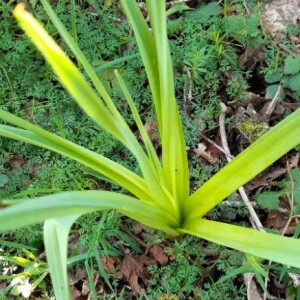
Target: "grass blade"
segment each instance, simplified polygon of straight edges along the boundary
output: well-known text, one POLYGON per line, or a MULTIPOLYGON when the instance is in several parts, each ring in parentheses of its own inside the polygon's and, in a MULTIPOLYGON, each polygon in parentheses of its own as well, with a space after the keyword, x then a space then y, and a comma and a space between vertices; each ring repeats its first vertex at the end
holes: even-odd
POLYGON ((162 134, 161 138, 162 148, 162 157, 163 167, 173 196, 177 198, 180 206, 183 207, 185 201, 189 195, 189 181, 188 166, 186 148, 182 126, 177 104, 175 98, 174 81, 172 64, 167 33, 166 12, 165 6, 166 0, 146 0, 152 29, 155 41, 159 72, 160 96, 162 115, 162 134))
POLYGON ((154 101, 157 119, 159 126, 161 129, 162 120, 161 109, 160 94, 159 75, 157 67, 158 66, 156 49, 155 45, 155 41, 136 2, 134 1, 121 0, 121 3, 128 19, 134 31, 136 39, 146 72, 148 77, 153 98, 154 101))
MULTIPOLYGON (((103 84, 97 75, 95 71, 88 61, 83 53, 78 46, 77 40, 74 37, 74 29, 73 32, 73 39, 67 30, 56 14, 47 0, 40 0, 47 14, 51 20, 57 30, 63 39, 69 47, 83 67, 85 71, 88 75, 97 91, 104 101, 116 119, 117 119, 124 124, 125 122, 121 115, 120 115, 113 102, 111 98, 107 92, 103 84)), ((72 12, 75 7, 73 5, 73 0, 72 1, 72 12)), ((73 27, 74 19, 72 16, 72 29, 73 27)))
POLYGON ((300 108, 270 130, 241 153, 226 166, 210 179, 191 196, 188 200, 185 207, 185 215, 188 221, 202 216, 241 186, 250 180, 295 146, 300 143, 300 134, 299 130, 300 118, 300 108))
POLYGON ((278 235, 262 232, 256 230, 228 224, 202 219, 198 219, 187 224, 184 229, 180 230, 180 231, 191 234, 210 241, 216 243, 241 251, 273 261, 295 267, 300 267, 300 239, 289 238, 278 235))

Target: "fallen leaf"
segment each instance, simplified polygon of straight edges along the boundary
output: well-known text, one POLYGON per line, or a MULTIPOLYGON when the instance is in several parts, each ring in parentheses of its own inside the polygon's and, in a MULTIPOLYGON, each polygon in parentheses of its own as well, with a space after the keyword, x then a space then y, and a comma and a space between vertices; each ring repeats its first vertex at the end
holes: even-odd
POLYGON ((246 190, 251 191, 260 187, 268 186, 272 185, 273 181, 287 172, 285 168, 281 168, 275 167, 277 168, 270 168, 263 172, 248 183, 245 186, 246 190))
POLYGON ((12 169, 19 168, 23 165, 24 165, 26 161, 25 160, 25 159, 18 157, 15 153, 10 160, 9 160, 8 164, 9 162, 9 164, 12 169))
POLYGON ((101 258, 103 265, 105 271, 108 272, 113 272, 115 269, 115 265, 116 259, 112 257, 106 256, 102 256, 101 258))
POLYGON ((68 273, 69 279, 69 284, 72 286, 76 284, 81 280, 87 278, 87 273, 85 268, 83 267, 75 269, 72 268, 68 273))
POLYGON ((218 161, 218 159, 212 156, 210 152, 207 151, 207 147, 202 143, 199 143, 195 149, 192 149, 195 154, 206 159, 209 163, 214 164, 218 161))
POLYGON ((144 127, 151 141, 153 141, 157 140, 157 123, 155 122, 146 122, 144 125, 144 127))
POLYGON ((164 249, 161 247, 157 245, 154 245, 154 246, 150 248, 149 252, 160 265, 166 265, 168 262, 168 256, 164 253, 164 249))
MULTIPOLYGON (((283 232, 288 221, 289 217, 287 216, 283 213, 279 211, 272 211, 268 213, 268 214, 266 222, 266 226, 269 228, 277 229, 279 232, 283 232)), ((284 233, 288 235, 293 234, 295 230, 296 227, 295 220, 292 220, 284 233)))
POLYGON ((147 270, 147 266, 156 262, 152 259, 143 255, 141 256, 137 256, 131 255, 133 256, 125 256, 125 257, 121 265, 121 269, 120 270, 121 272, 128 281, 132 289, 138 294, 141 292, 141 288, 138 282, 138 280, 140 277, 145 284, 150 275, 147 270))
POLYGON ((71 286, 71 299, 75 299, 76 300, 81 296, 81 292, 74 286, 71 286))

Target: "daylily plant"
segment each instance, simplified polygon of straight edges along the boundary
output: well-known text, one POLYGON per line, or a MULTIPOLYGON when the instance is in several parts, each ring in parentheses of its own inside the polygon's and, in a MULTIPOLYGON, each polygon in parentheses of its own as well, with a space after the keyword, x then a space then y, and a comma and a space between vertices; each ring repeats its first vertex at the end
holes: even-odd
POLYGON ((110 180, 125 188, 130 195, 106 191, 80 191, 66 192, 30 199, 25 199, 11 206, 14 201, 4 200, 10 206, 0 211, 0 222, 2 231, 14 229, 38 222, 44 222, 44 239, 50 272, 56 298, 60 300, 70 299, 66 265, 68 233, 73 223, 80 215, 104 209, 114 209, 146 225, 166 232, 169 237, 176 238, 188 233, 259 257, 295 267, 300 267, 300 240, 206 219, 205 215, 220 202, 270 165, 300 142, 300 113, 299 109, 271 129, 245 150, 197 190, 191 194, 190 189, 187 154, 182 124, 175 96, 173 72, 166 27, 167 19, 164 0, 146 0, 150 22, 149 27, 134 0, 124 0, 120 1, 134 32, 150 86, 156 114, 162 151, 161 159, 157 154, 153 145, 143 125, 133 100, 127 87, 120 74, 115 70, 115 75, 128 103, 144 144, 142 146, 116 107, 101 81, 79 48, 76 42, 67 31, 46 0, 40 0, 62 38, 74 54, 93 86, 91 86, 75 65, 22 4, 18 4, 14 11, 14 15, 25 32, 51 66, 62 84, 82 109, 95 123, 108 132, 132 152, 141 170, 140 176, 111 160, 41 128, 6 111, 0 110, 0 119, 14 126, 0 125, 0 135, 36 145, 48 149, 75 160, 104 175, 110 180))

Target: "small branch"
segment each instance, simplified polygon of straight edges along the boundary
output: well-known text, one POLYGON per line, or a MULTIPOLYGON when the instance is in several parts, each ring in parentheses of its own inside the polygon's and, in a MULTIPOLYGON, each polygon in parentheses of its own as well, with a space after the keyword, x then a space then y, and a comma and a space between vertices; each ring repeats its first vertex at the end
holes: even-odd
POLYGON ((202 133, 200 136, 211 144, 221 152, 227 156, 229 156, 232 160, 233 158, 233 156, 229 153, 225 151, 223 147, 221 147, 213 141, 204 135, 202 133))
POLYGON ((282 87, 280 84, 275 94, 273 99, 272 100, 269 104, 264 115, 267 120, 273 112, 275 108, 277 103, 280 99, 280 95, 282 91, 282 87))
POLYGON ((289 218, 282 232, 282 235, 284 235, 294 217, 293 215, 294 201, 294 189, 295 187, 294 180, 291 174, 291 168, 287 160, 286 165, 286 167, 289 179, 290 179, 290 184, 291 192, 289 198, 290 209, 289 218))
POLYGON ((186 3, 192 1, 190 0, 173 0, 175 1, 171 1, 167 2, 167 5, 170 6, 182 3, 186 3))
MULTIPOLYGON (((256 228, 260 231, 265 232, 265 231, 262 224, 250 202, 243 187, 238 188, 240 195, 250 214, 250 222, 252 226, 252 227, 256 228)), ((227 109, 226 105, 223 103, 221 103, 221 114, 219 118, 219 125, 222 144, 225 151, 230 154, 231 153, 228 144, 226 132, 225 127, 225 116, 227 109)), ((244 277, 247 288, 247 295, 249 300, 251 281, 252 283, 252 288, 253 286, 258 290, 255 282, 252 281, 254 276, 254 273, 249 273, 249 272, 244 274, 244 277)), ((226 158, 229 163, 232 159, 232 156, 226 155, 226 158)), ((267 286, 268 275, 266 278, 265 285, 267 286)), ((257 295, 257 299, 262 299, 258 293, 257 295), (261 298, 258 298, 258 294, 259 296, 261 298)), ((263 298, 264 299, 265 299, 266 293, 264 293, 263 298)))
MULTIPOLYGON (((221 113, 219 119, 219 125, 222 144, 226 154, 226 158, 229 163, 232 159, 231 153, 228 144, 226 132, 225 127, 225 116, 227 109, 226 105, 223 103, 221 103, 221 113)), ((247 196, 244 188, 242 186, 238 189, 242 199, 247 208, 254 223, 256 228, 259 230, 264 232, 263 226, 255 211, 252 206, 250 201, 247 196)))
POLYGON ((185 86, 183 90, 184 98, 184 110, 187 115, 188 113, 188 107, 192 101, 193 97, 192 94, 192 90, 193 82, 191 73, 188 69, 187 71, 187 75, 189 79, 189 90, 187 95, 186 96, 185 86))

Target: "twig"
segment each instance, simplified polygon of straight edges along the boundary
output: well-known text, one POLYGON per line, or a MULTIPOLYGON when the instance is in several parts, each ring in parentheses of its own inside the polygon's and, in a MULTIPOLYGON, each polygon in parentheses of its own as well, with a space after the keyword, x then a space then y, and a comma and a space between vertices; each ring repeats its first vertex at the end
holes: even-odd
MULTIPOLYGON (((219 119, 219 125, 222 144, 226 154, 226 158, 229 163, 232 160, 233 156, 231 156, 231 153, 228 144, 225 127, 225 116, 227 109, 226 105, 223 103, 221 103, 221 113, 219 119)), ((248 209, 251 217, 257 229, 264 232, 263 226, 255 211, 252 206, 250 201, 247 196, 244 188, 242 187, 241 186, 238 190, 244 203, 248 209)))
MULTIPOLYGON (((238 188, 240 195, 250 214, 250 222, 252 226, 260 231, 265 232, 263 228, 262 224, 250 202, 243 187, 238 188)), ((230 154, 231 153, 228 144, 226 132, 225 127, 225 116, 227 109, 226 105, 223 103, 221 103, 221 113, 219 119, 219 125, 222 144, 225 151, 230 154)), ((249 297, 249 291, 250 283, 255 273, 249 272, 245 274, 244 273, 244 277, 247 288, 247 294, 249 297)), ((226 158, 229 163, 232 159, 233 158, 226 154, 226 158)), ((267 281, 268 275, 266 278, 265 285, 267 285, 267 281)), ((264 293, 263 297, 265 300, 266 294, 266 293, 264 293)), ((256 287, 256 283, 254 283, 255 288, 256 287)))
POLYGON ((290 185, 291 191, 290 195, 289 200, 290 209, 289 218, 282 232, 282 235, 284 235, 289 226, 291 222, 295 217, 294 215, 293 217, 294 199, 294 189, 295 187, 294 180, 291 174, 291 168, 288 162, 287 160, 286 165, 288 176, 290 180, 290 185))
POLYGON ((221 152, 226 155, 230 157, 232 160, 233 158, 233 156, 229 153, 224 150, 225 149, 221 147, 213 141, 204 135, 202 133, 200 136, 204 139, 210 143, 221 152))
POLYGON ((186 93, 185 88, 183 89, 184 97, 184 110, 187 115, 188 112, 188 107, 191 102, 193 98, 192 93, 193 80, 192 79, 191 73, 188 69, 187 71, 187 73, 189 80, 189 90, 187 96, 186 93))
POLYGON ((176 4, 189 2, 192 0, 173 0, 175 1, 171 1, 167 2, 168 7, 169 6, 176 5, 176 4))
MULTIPOLYGON (((97 282, 99 278, 99 274, 98 273, 95 277, 94 282, 94 286, 96 287, 97 282)), ((87 300, 91 300, 92 298, 92 293, 90 292, 88 296, 87 300)))
MULTIPOLYGON (((288 228, 288 227, 293 219, 299 217, 300 217, 300 216, 293 216, 292 214, 294 203, 294 181, 290 171, 290 166, 288 162, 286 162, 286 166, 288 175, 291 183, 291 198, 289 199, 290 207, 290 214, 286 224, 281 234, 284 235, 288 228)), ((289 277, 293 280, 293 276, 294 274, 290 272, 288 272, 289 277)), ((267 281, 266 279, 265 282, 265 286, 267 289, 267 281)), ((264 300, 266 299, 266 294, 264 294, 264 300)), ((270 260, 268 265, 271 265, 272 261, 271 262, 270 260)), ((267 271, 267 275, 268 273, 270 271, 267 271)), ((267 277, 265 278, 267 279, 267 277)))
POLYGON ((264 115, 265 115, 265 118, 268 119, 274 110, 276 105, 280 98, 281 90, 282 92, 282 87, 280 84, 272 100, 269 104, 264 115))

